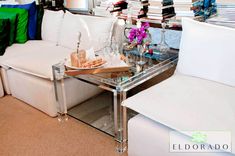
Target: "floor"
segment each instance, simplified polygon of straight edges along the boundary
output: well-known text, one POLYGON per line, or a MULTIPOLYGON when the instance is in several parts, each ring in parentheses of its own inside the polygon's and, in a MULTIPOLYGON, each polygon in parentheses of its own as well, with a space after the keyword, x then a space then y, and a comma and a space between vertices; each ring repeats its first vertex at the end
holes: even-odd
POLYGON ((104 92, 100 94, 76 106, 72 108, 67 113, 77 119, 81 120, 109 134, 114 136, 114 129, 112 103, 112 94, 109 92, 104 92))
MULTIPOLYGON (((10 156, 14 155, 23 156, 55 156, 101 156, 112 156, 119 155, 115 150, 115 142, 112 137, 101 132, 89 126, 70 117, 67 122, 59 123, 57 118, 52 118, 47 115, 24 103, 10 96, 6 96, 0 99, 0 156, 10 156)), ((122 156, 128 156, 125 152, 122 156)))

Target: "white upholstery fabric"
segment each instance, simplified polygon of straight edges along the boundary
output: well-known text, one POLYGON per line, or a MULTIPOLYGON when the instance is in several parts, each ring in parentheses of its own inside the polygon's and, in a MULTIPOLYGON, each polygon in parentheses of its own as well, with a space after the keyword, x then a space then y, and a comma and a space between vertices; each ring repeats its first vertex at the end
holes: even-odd
POLYGON ((179 56, 179 61, 177 67, 177 72, 188 75, 206 79, 215 81, 229 85, 235 86, 235 69, 234 71, 235 63, 234 59, 235 57, 235 51, 234 47, 235 35, 235 29, 203 23, 198 22, 191 19, 186 19, 186 18, 182 20, 183 31, 182 35, 179 56))
MULTIPOLYGON (((64 47, 72 49, 75 51, 77 47, 78 37, 78 33, 81 32, 82 34, 82 39, 85 37, 88 32, 89 31, 85 29, 81 23, 82 22, 80 18, 79 18, 80 16, 75 15, 67 11, 66 12, 64 16, 64 19, 63 19, 61 27, 59 36, 58 43, 60 46, 64 46, 64 47)), ((88 41, 88 39, 83 39, 86 40, 88 41)), ((85 47, 80 47, 83 48, 85 47)))
MULTIPOLYGON (((214 82, 193 77, 176 74, 168 79, 136 95, 125 100, 123 104, 129 108, 134 110, 155 121, 157 121, 167 126, 177 130, 228 130, 235 133, 235 127, 233 123, 235 123, 235 97, 234 99, 235 92, 235 88, 214 82)), ((233 135, 232 140, 235 141, 235 135, 233 135)), ((233 151, 235 151, 235 144, 233 144, 233 151)))
POLYGON ((81 37, 81 41, 80 48, 85 49, 90 49, 92 45, 95 51, 99 50, 102 46, 102 45, 105 40, 110 41, 111 36, 112 34, 113 26, 116 20, 115 18, 111 18, 97 17, 82 15, 75 15, 67 11, 65 14, 62 24, 59 37, 59 45, 76 50, 78 38, 78 32, 80 31, 82 35, 81 37), (102 41, 99 40, 102 39, 102 41))
POLYGON ((46 10, 44 12, 42 23, 42 30, 41 34, 42 36, 42 40, 49 41, 56 43, 58 42, 58 38, 61 25, 61 23, 63 19, 64 12, 62 10, 58 11, 54 11, 46 10))
MULTIPOLYGON (((138 115, 133 118, 129 120, 128 127, 128 156, 234 156, 233 154, 225 153, 173 153, 169 152, 169 133, 173 130, 166 126, 147 118, 141 115, 138 115)), ((181 134, 178 135, 181 135, 183 139, 185 136, 181 134)))
POLYGON ((8 47, 7 48, 3 56, 0 56, 0 65, 3 66, 4 66, 3 62, 9 59, 23 56, 34 53, 40 53, 46 51, 47 48, 55 47, 55 44, 51 42, 39 40, 30 40, 23 44, 13 44, 12 46, 8 47))
MULTIPOLYGON (((9 84, 11 89, 12 95, 13 96, 23 101, 44 112, 53 117, 57 115, 57 109, 58 107, 55 101, 55 96, 53 82, 48 80, 43 79, 38 77, 23 73, 12 69, 7 71, 9 79, 9 84)), ((66 79, 65 82, 65 91, 67 99, 67 107, 70 108, 75 105, 81 102, 86 100, 91 97, 99 93, 100 93, 100 89, 98 89, 98 88, 78 80, 72 79, 66 79)))
MULTIPOLYGON (((7 56, 11 54, 7 50, 6 57, 4 54, 5 60, 1 62, 2 65, 10 67, 16 70, 34 75, 40 77, 53 80, 52 69, 52 65, 53 65, 61 61, 65 58, 68 57, 72 50, 63 47, 57 46, 51 44, 47 44, 46 42, 40 44, 39 45, 34 42, 27 42, 25 46, 23 48, 22 46, 22 51, 25 50, 21 53, 20 48, 17 49, 19 49, 18 53, 12 52, 11 58, 7 56), (16 55, 18 54, 22 53, 21 54, 23 55, 16 55)), ((14 49, 12 49, 12 51, 17 51, 14 49)))
POLYGON ((4 96, 3 86, 1 76, 0 74, 0 97, 4 96))

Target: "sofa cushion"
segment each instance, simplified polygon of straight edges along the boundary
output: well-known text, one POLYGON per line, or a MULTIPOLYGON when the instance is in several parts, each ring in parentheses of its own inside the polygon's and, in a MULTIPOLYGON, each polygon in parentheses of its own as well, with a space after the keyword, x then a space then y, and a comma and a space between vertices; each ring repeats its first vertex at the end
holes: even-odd
POLYGON ((58 40, 59 33, 61 24, 64 14, 65 13, 61 10, 59 11, 55 11, 45 10, 44 13, 42 23, 42 40, 49 41, 53 42, 57 44, 58 40))
POLYGON ((6 47, 9 45, 9 37, 10 23, 8 19, 0 19, 0 56, 4 54, 5 52, 6 47))
POLYGON ((37 41, 32 40, 28 41, 24 44, 13 44, 12 46, 8 47, 7 48, 5 54, 2 56, 0 56, 0 65, 3 66, 3 62, 7 60, 12 58, 16 58, 20 56, 29 55, 27 54, 33 53, 39 49, 41 49, 38 47, 43 47, 48 48, 56 46, 53 44, 55 43, 44 41, 37 41))
POLYGON ((10 67, 16 70, 33 75, 43 78, 49 79, 53 80, 52 71, 52 65, 64 60, 62 59, 68 57, 71 52, 71 49, 68 49, 63 47, 57 46, 52 43, 44 41, 29 41, 24 45, 26 46, 18 46, 18 53, 21 51, 20 55, 15 53, 16 46, 7 48, 6 53, 1 59, 0 57, 0 64, 3 66, 10 67))
POLYGON ((61 26, 58 42, 59 45, 65 47, 72 49, 75 51, 77 47, 78 37, 78 33, 81 32, 82 34, 82 39, 84 36, 84 34, 87 34, 86 29, 83 28, 83 25, 80 25, 81 21, 81 20, 77 15, 73 15, 73 14, 67 11, 66 12, 63 19, 61 26))
POLYGON ((177 67, 177 72, 188 75, 202 78, 215 81, 229 85, 235 86, 235 69, 234 71, 235 63, 234 59, 235 57, 234 47, 235 35, 235 29, 203 23, 198 22, 190 19, 183 19, 182 22, 183 29, 180 48, 179 57, 179 61, 177 67))
POLYGON ((62 24, 60 33, 59 38, 59 45, 75 50, 76 50, 78 39, 78 32, 81 32, 82 36, 81 37, 81 42, 80 47, 83 49, 90 49, 92 45, 94 49, 96 51, 100 49, 103 45, 100 45, 101 43, 103 44, 105 40, 110 41, 113 29, 113 26, 116 20, 115 18, 94 17, 93 16, 81 15, 75 15, 67 11, 66 11, 62 24), (102 42, 100 40, 102 37, 102 42))
MULTIPOLYGON (((210 81, 198 78, 176 74, 168 79, 136 95, 129 98, 123 102, 123 105, 134 110, 143 115, 155 121, 163 124, 173 129, 181 131, 193 130, 218 131, 222 130, 227 131, 235 132, 235 127, 233 123, 235 122, 235 104, 234 106, 235 100, 234 96, 235 94, 235 88, 233 87, 210 81)), ((233 152, 235 149, 235 144, 233 144, 233 152)), ((235 141, 235 136, 234 134, 232 140, 235 141)))
POLYGON ((15 8, 0 8, 0 12, 11 13, 13 12, 17 14, 18 18, 17 18, 16 35, 15 41, 18 43, 25 43, 27 40, 27 30, 28 18, 28 14, 27 10, 23 9, 15 8))
POLYGON ((15 39, 16 27, 17 14, 13 12, 12 13, 8 12, 10 13, 3 12, 0 12, 0 19, 9 19, 10 23, 10 27, 9 34, 10 34, 9 39, 9 46, 10 46, 14 43, 15 39))
POLYGON ((29 16, 28 23, 28 35, 29 39, 35 39, 36 35, 36 30, 37 16, 36 3, 35 1, 33 2, 28 4, 16 5, 2 5, 2 7, 11 8, 19 8, 28 10, 28 18, 29 16))

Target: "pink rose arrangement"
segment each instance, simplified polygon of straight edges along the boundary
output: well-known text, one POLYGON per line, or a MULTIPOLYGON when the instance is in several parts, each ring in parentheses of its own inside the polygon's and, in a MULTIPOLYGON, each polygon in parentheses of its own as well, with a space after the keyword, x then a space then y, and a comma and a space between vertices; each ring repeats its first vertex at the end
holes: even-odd
POLYGON ((133 28, 130 30, 128 38, 131 43, 134 41, 139 45, 143 44, 144 42, 144 38, 145 40, 148 36, 148 28, 150 27, 148 22, 143 22, 142 24, 141 22, 141 27, 139 28, 133 28))

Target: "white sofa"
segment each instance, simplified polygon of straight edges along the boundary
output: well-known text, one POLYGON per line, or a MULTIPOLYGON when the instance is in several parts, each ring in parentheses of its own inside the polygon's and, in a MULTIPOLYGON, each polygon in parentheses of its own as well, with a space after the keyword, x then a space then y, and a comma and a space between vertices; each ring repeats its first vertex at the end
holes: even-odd
POLYGON ((128 152, 129 156, 154 156, 156 155, 167 156, 232 156, 235 152, 235 125, 235 65, 235 52, 234 47, 235 33, 235 29, 217 26, 204 23, 200 23, 189 19, 183 19, 182 23, 183 29, 179 54, 179 59, 175 74, 168 79, 136 95, 129 98, 123 102, 123 106, 134 110, 140 114, 128 121, 128 152), (178 153, 170 152, 169 145, 170 147, 169 135, 173 129, 184 139, 189 135, 182 131, 230 131, 232 142, 232 153, 178 153))
MULTIPOLYGON (((95 51, 99 50, 102 46, 99 40, 101 39, 109 41, 113 35, 117 40, 122 40, 121 32, 123 28, 120 26, 115 18, 105 18, 82 15, 75 15, 68 12, 64 13, 63 11, 53 11, 45 10, 42 25, 42 40, 38 41, 29 41, 24 44, 14 44, 10 47, 7 48, 5 54, 0 57, 1 72, 2 80, 5 92, 29 104, 53 117, 57 115, 57 105, 55 100, 52 70, 52 65, 58 63, 68 57, 69 57, 70 53, 76 51, 77 44, 78 32, 82 33, 80 48, 83 49, 87 49, 94 48, 95 51)), ((98 88, 80 81, 72 79, 65 79, 65 92, 67 97, 67 107, 69 108, 80 102, 81 102, 100 92, 98 88)))

